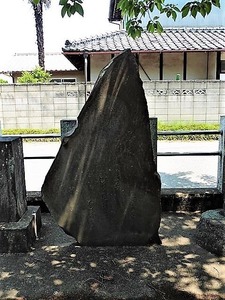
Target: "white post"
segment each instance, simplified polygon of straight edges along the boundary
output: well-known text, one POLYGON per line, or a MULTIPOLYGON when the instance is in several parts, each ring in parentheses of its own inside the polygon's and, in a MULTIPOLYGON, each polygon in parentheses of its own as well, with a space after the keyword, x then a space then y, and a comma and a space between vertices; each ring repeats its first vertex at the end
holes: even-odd
POLYGON ((87 57, 88 59, 88 54, 84 52, 83 54, 84 58, 84 66, 85 80, 85 103, 87 100, 87 68, 88 62, 87 57))
POLYGON ((223 197, 223 201, 224 205, 223 206, 225 210, 225 116, 221 116, 220 119, 220 129, 221 133, 219 141, 219 148, 220 156, 218 162, 218 167, 217 182, 217 186, 218 190, 222 193, 223 197))

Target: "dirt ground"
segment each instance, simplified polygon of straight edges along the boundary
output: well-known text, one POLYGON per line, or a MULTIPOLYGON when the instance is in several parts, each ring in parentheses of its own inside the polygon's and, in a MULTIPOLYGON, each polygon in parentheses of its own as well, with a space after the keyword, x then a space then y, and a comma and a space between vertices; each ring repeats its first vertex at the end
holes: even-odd
POLYGON ((70 299, 152 299, 157 300, 188 299, 208 299, 212 300, 225 299, 225 257, 217 257, 196 245, 194 237, 195 229, 200 217, 200 213, 163 213, 160 230, 162 245, 156 245, 149 247, 79 247, 72 238, 66 235, 55 223, 49 214, 42 214, 42 220, 43 224, 39 238, 31 252, 23 254, 0 254, 0 299, 26 299, 30 300, 61 299, 65 300, 70 299))

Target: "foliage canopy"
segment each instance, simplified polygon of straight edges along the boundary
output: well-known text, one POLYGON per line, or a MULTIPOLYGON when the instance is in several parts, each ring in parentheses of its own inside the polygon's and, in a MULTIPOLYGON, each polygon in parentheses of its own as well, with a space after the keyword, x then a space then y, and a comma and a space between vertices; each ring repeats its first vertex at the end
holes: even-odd
POLYGON ((8 81, 0 78, 0 84, 7 84, 8 82, 8 81))
POLYGON ((49 82, 51 78, 51 74, 39 66, 37 66, 33 71, 29 72, 28 71, 22 72, 22 73, 21 77, 18 77, 18 82, 21 83, 47 83, 49 82))
POLYGON ((150 32, 157 32, 161 33, 163 31, 163 27, 159 21, 159 15, 164 14, 167 18, 171 18, 175 21, 179 15, 183 18, 190 16, 196 18, 199 14, 205 18, 211 11, 213 6, 220 8, 220 0, 208 0, 190 1, 186 3, 183 7, 170 3, 165 3, 165 0, 120 0, 118 6, 121 11, 123 16, 127 19, 126 28, 128 34, 135 38, 140 36, 142 31, 145 29, 150 32), (146 27, 147 28, 143 28, 142 20, 147 17, 148 21, 146 27))
MULTIPOLYGON (((189 16, 196 18, 199 14, 205 18, 211 11, 213 6, 220 8, 220 0, 199 0, 187 1, 185 5, 181 8, 177 5, 170 3, 164 0, 119 0, 118 7, 121 11, 123 17, 127 19, 126 27, 127 33, 134 38, 140 36, 142 31, 146 29, 150 32, 162 32, 163 28, 159 20, 159 15, 162 14, 166 15, 166 17, 171 18, 175 21, 180 14, 182 18, 189 16), (148 18, 147 27, 145 29, 142 22, 144 16, 148 18)), ((62 6, 61 11, 62 18, 66 15, 70 16, 76 13, 80 14, 82 16, 84 15, 84 11, 82 5, 84 0, 60 0, 58 5, 62 6)), ((32 0, 34 3, 38 3, 41 0, 32 0)))

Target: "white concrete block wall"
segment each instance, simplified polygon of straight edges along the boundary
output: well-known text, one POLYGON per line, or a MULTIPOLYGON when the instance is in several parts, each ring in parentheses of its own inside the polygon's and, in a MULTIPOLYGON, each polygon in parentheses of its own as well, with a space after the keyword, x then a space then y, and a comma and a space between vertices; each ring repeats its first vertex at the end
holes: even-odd
MULTIPOLYGON (((40 84, 28 85, 24 84, 0 85, 0 119, 2 128, 41 128, 39 129, 60 128, 60 119, 72 119, 77 117, 83 106, 85 101, 85 87, 84 83, 76 83, 74 84, 40 84)), ((148 105, 150 117, 157 117, 159 121, 167 122, 172 121, 218 122, 221 115, 225 115, 225 81, 219 81, 159 81, 144 81, 143 84, 148 105)), ((89 93, 93 87, 93 83, 88 83, 87 90, 89 93)))
POLYGON ((219 114, 221 115, 225 115, 225 92, 224 94, 225 90, 225 89, 223 90, 224 89, 220 89, 219 102, 219 114))
POLYGON ((201 81, 193 81, 144 81, 144 86, 149 109, 149 113, 151 117, 156 117, 161 121, 182 121, 207 122, 211 122, 218 123, 220 116, 225 114, 225 82, 216 80, 210 81, 205 80, 201 81))
MULTIPOLYGON (((41 128, 39 129, 60 128, 60 119, 72 118, 76 118, 84 104, 85 99, 84 94, 84 84, 40 84, 28 85, 24 84, 8 85, 0 85, 0 118, 2 129, 17 128, 41 128)), ((88 90, 89 92, 94 84, 88 84, 88 90)))

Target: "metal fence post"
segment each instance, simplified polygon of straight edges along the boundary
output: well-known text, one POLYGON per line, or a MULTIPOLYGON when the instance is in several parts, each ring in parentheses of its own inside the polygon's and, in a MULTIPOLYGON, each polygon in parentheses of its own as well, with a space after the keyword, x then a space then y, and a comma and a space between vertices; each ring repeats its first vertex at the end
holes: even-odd
POLYGON ((150 124, 151 140, 153 152, 153 159, 156 165, 156 170, 157 168, 157 118, 150 118, 149 120, 150 124))
POLYGON ((77 127, 78 123, 77 119, 62 119, 64 120, 60 120, 61 137, 61 139, 62 139, 69 134, 72 133, 73 130, 77 127))
POLYGON ((217 182, 217 186, 218 190, 222 193, 223 197, 224 207, 225 208, 225 167, 225 116, 221 116, 220 119, 220 129, 221 133, 219 141, 219 150, 220 154, 218 162, 218 167, 217 182))

